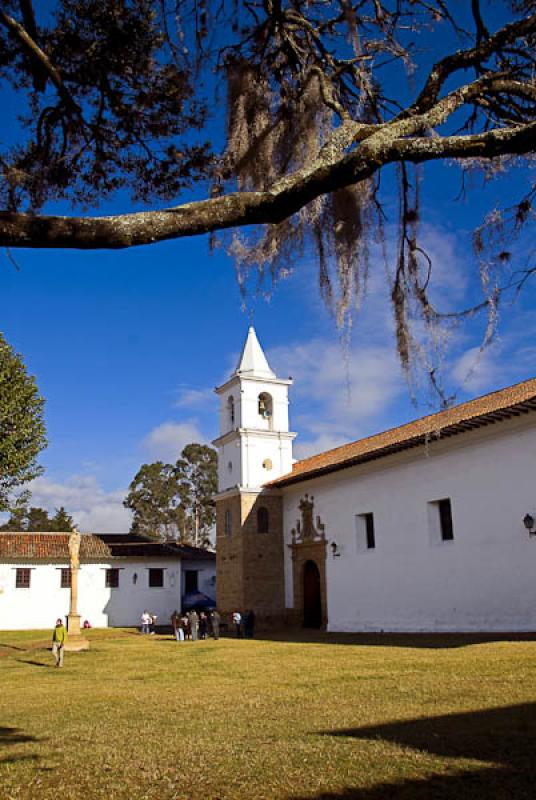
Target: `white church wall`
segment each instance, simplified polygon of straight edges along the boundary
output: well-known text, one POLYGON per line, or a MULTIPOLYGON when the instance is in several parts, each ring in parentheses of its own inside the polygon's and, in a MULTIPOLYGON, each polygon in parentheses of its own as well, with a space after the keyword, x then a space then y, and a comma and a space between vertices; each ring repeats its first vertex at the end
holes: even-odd
MULTIPOLYGON (((430 444, 427 453, 424 447, 315 479, 284 490, 285 537, 287 541, 299 515, 298 501, 306 493, 315 497, 315 515, 320 514, 328 541, 337 543, 341 556, 334 558, 329 547, 326 564, 328 629, 332 631, 419 631, 536 630, 536 535, 530 538, 522 522, 524 514, 536 508, 536 426, 529 416, 430 444), (451 499, 454 540, 442 541, 438 532, 437 509, 428 504, 444 498, 451 499), (368 513, 374 514, 375 548, 368 551, 358 539, 355 516, 368 513)), ((289 551, 286 547, 286 603, 292 608, 292 568, 289 551)))
MULTIPOLYGON (((78 608, 82 622, 87 618, 93 627, 124 626, 137 626, 144 608, 157 615, 159 624, 169 624, 169 618, 173 610, 180 607, 181 587, 180 560, 130 561, 116 560, 106 563, 92 564, 82 563, 79 575, 79 587, 78 608), (162 588, 149 587, 149 568, 163 568, 164 584, 162 588), (105 586, 106 569, 119 568, 119 587, 110 589, 105 586)), ((21 563, 0 564, 0 630, 39 629, 51 629, 58 617, 65 617, 69 610, 69 588, 60 588, 61 567, 68 568, 68 564, 46 564, 33 562, 25 564, 21 563), (16 568, 31 568, 31 580, 29 589, 15 588, 16 568)))
POLYGON ((218 482, 219 492, 240 484, 242 479, 241 468, 241 464, 240 441, 236 438, 235 438, 221 446, 218 458, 218 482))

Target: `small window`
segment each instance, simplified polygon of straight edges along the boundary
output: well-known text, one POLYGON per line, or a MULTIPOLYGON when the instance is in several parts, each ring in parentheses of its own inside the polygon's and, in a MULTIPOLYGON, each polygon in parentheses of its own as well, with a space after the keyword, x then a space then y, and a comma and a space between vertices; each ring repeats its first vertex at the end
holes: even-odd
POLYGON ((105 570, 105 588, 119 588, 119 568, 110 568, 105 570))
POLYGON ((164 573, 163 568, 149 568, 149 588, 162 588, 164 584, 164 573))
POLYGON ((31 580, 31 568, 16 568, 16 588, 30 588, 31 580))
POLYGON ((198 591, 198 570, 185 570, 184 575, 184 592, 187 593, 194 592, 198 591))
POLYGON ((257 509, 257 533, 269 533, 269 513, 267 507, 262 506, 257 509))
POLYGON ((62 568, 60 572, 60 588, 71 588, 71 582, 72 576, 70 568, 62 568))
POLYGON ((355 516, 356 532, 356 543, 358 552, 364 552, 374 550, 376 546, 375 541, 375 534, 374 517, 373 513, 364 513, 355 516))
POLYGON ((235 421, 235 408, 234 399, 232 395, 228 397, 227 405, 228 407, 228 412, 229 424, 234 427, 235 421))
POLYGON ((428 502, 428 515, 430 540, 432 544, 439 544, 443 542, 452 541, 454 540, 451 500, 447 498, 428 502))
POLYGON ((454 539, 453 530, 451 504, 451 502, 449 498, 440 500, 437 502, 439 513, 441 535, 442 541, 449 541, 454 539))
POLYGON ((225 514, 225 521, 224 528, 226 537, 227 536, 231 536, 232 532, 232 516, 231 511, 230 509, 226 509, 225 514))

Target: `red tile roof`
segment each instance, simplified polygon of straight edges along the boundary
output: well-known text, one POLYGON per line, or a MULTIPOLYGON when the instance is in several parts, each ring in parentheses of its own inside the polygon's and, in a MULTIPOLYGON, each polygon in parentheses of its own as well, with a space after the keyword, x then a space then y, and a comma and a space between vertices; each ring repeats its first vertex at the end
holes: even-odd
MULTIPOLYGON (((185 560, 215 560, 215 553, 203 549, 175 543, 166 543, 155 541, 145 537, 129 534, 81 534, 80 558, 82 562, 134 557, 141 558, 179 558, 185 560)), ((0 560, 57 561, 69 563, 68 533, 0 532, 0 560)))
MULTIPOLYGON (((0 558, 25 560, 58 561, 69 563, 68 533, 34 533, 22 532, 18 533, 0 532, 0 558)), ((80 561, 92 561, 100 559, 110 560, 111 553, 109 549, 98 537, 89 534, 81 536, 80 561)))
POLYGON ((494 423, 500 420, 527 413, 536 410, 536 378, 524 382, 483 396, 451 408, 419 419, 404 425, 336 448, 295 463, 291 472, 265 485, 269 487, 283 487, 322 475, 386 456, 395 452, 424 444, 437 438, 443 438, 494 423))

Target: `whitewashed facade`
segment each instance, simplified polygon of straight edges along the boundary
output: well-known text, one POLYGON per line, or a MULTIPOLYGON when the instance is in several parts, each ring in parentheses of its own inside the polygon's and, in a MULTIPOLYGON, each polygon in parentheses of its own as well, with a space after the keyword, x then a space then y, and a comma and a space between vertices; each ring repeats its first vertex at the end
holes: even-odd
MULTIPOLYGON (((528 512, 536 518, 536 413, 449 438, 310 480, 283 489, 285 542, 288 546, 299 514, 298 504, 305 491, 314 496, 314 513, 321 518, 328 543, 326 560, 327 628, 332 631, 536 631, 536 536, 530 534, 522 521, 528 512), (450 499, 453 540, 442 540, 436 508, 439 499, 450 499), (365 514, 373 514, 375 547, 367 548, 361 522, 365 514)), ((290 547, 285 547, 286 608, 293 607, 293 576, 290 547)))
MULTIPOLYGON (((139 626, 141 613, 146 609, 157 616, 159 625, 168 625, 173 611, 181 608, 181 599, 184 592, 184 574, 187 570, 197 572, 199 590, 213 597, 215 586, 215 556, 203 551, 197 554, 195 548, 176 548, 175 554, 171 548, 153 543, 140 547, 148 553, 139 557, 132 555, 121 557, 120 549, 133 549, 129 542, 139 537, 103 535, 102 540, 112 540, 101 549, 110 551, 111 558, 84 558, 84 535, 79 576, 78 607, 82 623, 87 619, 92 627, 139 626), (162 582, 162 586, 150 585, 151 576, 154 583, 162 582), (118 538, 126 543, 122 546, 117 544, 118 538)), ((6 534, 0 533, 0 630, 51 629, 58 617, 65 618, 69 610, 70 589, 61 587, 62 571, 69 568, 66 534, 6 534), (25 538, 34 537, 62 537, 65 541, 61 548, 42 547, 36 548, 34 557, 27 557, 25 538), (9 535, 20 539, 19 554, 1 547, 9 535), (29 571, 29 587, 17 585, 24 582, 29 571), (66 551, 61 558, 61 549, 66 551)))

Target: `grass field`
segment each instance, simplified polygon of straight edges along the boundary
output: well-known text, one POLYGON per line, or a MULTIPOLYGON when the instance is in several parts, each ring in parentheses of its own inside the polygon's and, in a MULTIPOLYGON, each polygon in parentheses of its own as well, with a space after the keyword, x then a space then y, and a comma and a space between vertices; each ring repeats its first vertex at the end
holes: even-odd
POLYGON ((337 637, 319 634, 311 640, 223 640, 179 644, 164 636, 142 637, 128 630, 90 631, 91 651, 66 655, 64 670, 54 669, 43 632, 0 633, 0 800, 94 799, 147 800, 239 798, 356 798, 360 800, 461 799, 521 800, 536 797, 536 640, 482 641, 460 637, 337 637))

